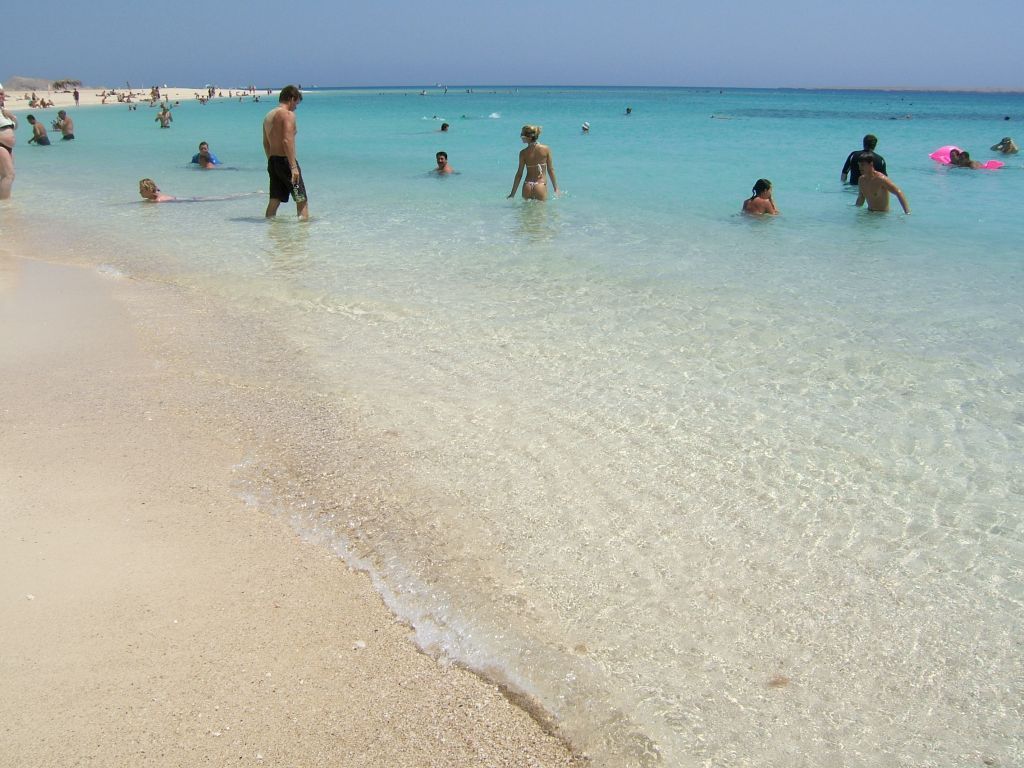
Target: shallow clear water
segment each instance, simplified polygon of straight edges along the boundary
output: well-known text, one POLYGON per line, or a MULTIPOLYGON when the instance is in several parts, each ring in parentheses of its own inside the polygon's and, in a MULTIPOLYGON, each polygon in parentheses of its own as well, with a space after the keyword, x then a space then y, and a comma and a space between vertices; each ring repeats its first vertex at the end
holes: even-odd
MULTIPOLYGON (((151 175, 169 194, 207 196, 265 189, 259 122, 271 103, 183 104, 171 130, 159 130, 146 107, 79 110, 74 146, 19 147, 15 199, 0 212, 4 232, 68 257, 191 286, 278 324, 369 429, 391 440, 371 513, 340 482, 287 511, 373 571, 394 609, 413 622, 423 646, 441 651, 536 698, 600 765, 936 765, 1021 762, 1024 523, 1024 269, 1017 201, 1024 179, 1019 155, 997 172, 950 170, 927 158, 935 147, 956 142, 980 160, 1024 118, 1021 95, 627 89, 478 89, 472 94, 390 90, 309 93, 296 115, 313 222, 262 221, 263 195, 219 202, 154 206, 135 203, 137 179, 151 175), (843 161, 865 132, 876 133, 891 176, 908 195, 914 215, 865 213, 838 180, 843 161), (545 205, 507 200, 523 122, 543 124, 564 196, 545 205), (735 214, 756 177, 772 178, 781 218, 755 221, 735 214), (201 138, 234 170, 203 172, 186 166, 201 138), (447 150, 458 177, 428 175, 437 149, 447 150)), ((289 508, 269 467, 250 478, 266 505, 289 508)))

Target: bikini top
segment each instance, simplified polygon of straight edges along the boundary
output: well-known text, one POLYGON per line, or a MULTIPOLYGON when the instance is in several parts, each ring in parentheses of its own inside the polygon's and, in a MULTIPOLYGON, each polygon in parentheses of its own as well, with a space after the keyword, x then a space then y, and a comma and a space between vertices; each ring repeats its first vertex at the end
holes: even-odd
POLYGON ((0 110, 0 129, 15 126, 15 121, 9 117, 0 110))

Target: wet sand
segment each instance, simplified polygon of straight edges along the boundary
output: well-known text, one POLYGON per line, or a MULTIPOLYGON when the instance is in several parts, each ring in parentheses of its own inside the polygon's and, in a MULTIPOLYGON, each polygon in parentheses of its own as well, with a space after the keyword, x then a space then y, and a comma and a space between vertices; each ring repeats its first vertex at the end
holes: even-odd
POLYGON ((195 397, 230 377, 191 355, 192 326, 176 306, 175 289, 102 276, 93 270, 0 256, 0 569, 0 722, 4 723, 3 765, 576 766, 585 764, 493 685, 464 670, 435 660, 415 649, 410 630, 392 617, 364 574, 349 569, 337 556, 300 538, 286 521, 244 503, 233 480, 255 434, 233 429, 213 400, 195 397), (162 302, 158 311, 145 309, 155 297, 162 302))

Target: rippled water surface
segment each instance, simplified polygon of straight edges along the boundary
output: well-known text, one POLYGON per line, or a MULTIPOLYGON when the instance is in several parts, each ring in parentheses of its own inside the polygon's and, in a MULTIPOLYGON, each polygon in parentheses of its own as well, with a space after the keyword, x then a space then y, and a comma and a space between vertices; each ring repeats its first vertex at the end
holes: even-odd
POLYGON ((180 283, 277 325, 374 441, 362 475, 321 484, 293 478, 290 492, 271 458, 254 457, 245 491, 372 570, 394 609, 413 622, 421 642, 535 698, 598 765, 874 766, 1013 765, 1022 763, 1024 502, 1024 230, 1017 205, 1024 183, 1019 155, 997 172, 950 170, 927 158, 937 146, 958 143, 982 161, 996 156, 986 149, 1024 121, 1024 97, 1004 94, 480 88, 473 90, 311 92, 298 110, 299 146, 314 222, 263 221, 264 195, 214 202, 153 206, 134 202, 137 180, 146 175, 177 196, 220 196, 265 189, 259 120, 270 104, 223 102, 179 106, 171 131, 158 130, 149 110, 80 109, 74 146, 19 147, 15 199, 0 215, 4 230, 37 247, 134 275, 180 283), (910 198, 913 216, 866 214, 838 181, 843 160, 867 131, 876 133, 891 176, 910 198), (508 200, 522 123, 542 123, 565 195, 544 205, 508 200), (752 221, 735 213, 757 177, 771 178, 782 217, 752 221), (186 164, 201 139, 231 168, 203 173, 186 164), (436 150, 445 149, 459 175, 438 179, 428 173, 436 150))

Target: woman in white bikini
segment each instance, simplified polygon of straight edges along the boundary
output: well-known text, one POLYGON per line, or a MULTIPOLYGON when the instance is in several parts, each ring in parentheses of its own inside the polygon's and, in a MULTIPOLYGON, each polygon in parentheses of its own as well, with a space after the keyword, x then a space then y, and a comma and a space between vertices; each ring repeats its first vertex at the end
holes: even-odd
POLYGON ((519 164, 515 177, 513 187, 507 198, 512 198, 516 193, 525 168, 526 174, 522 193, 523 199, 546 200, 548 196, 546 176, 550 178, 552 188, 557 196, 558 189, 551 152, 548 146, 538 143, 542 127, 533 125, 524 125, 521 132, 521 140, 528 145, 519 154, 519 164))

